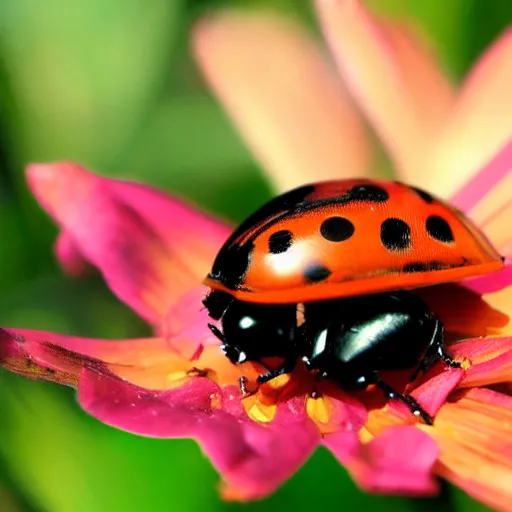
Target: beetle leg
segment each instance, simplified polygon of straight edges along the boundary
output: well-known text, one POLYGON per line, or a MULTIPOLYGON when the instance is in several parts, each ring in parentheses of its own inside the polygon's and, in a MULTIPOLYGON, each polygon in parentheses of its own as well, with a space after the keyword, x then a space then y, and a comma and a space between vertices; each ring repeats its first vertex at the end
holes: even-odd
POLYGON ((406 405, 415 416, 419 417, 428 425, 433 425, 433 419, 421 406, 413 397, 407 394, 397 392, 389 385, 381 380, 377 373, 373 376, 373 381, 377 387, 383 391, 387 398, 392 399, 399 399, 406 405))
MULTIPOLYGON (((222 343, 219 348, 227 355, 227 349, 226 347, 224 334, 214 325, 210 323, 209 322, 208 327, 211 331, 222 343)), ((238 362, 236 357, 234 361, 232 358, 233 356, 230 357, 228 356, 231 361, 232 359, 232 362, 238 362)))
POLYGON ((444 343, 444 325, 438 320, 436 320, 435 328, 429 348, 408 382, 413 382, 421 372, 426 373, 437 361, 442 360, 447 365, 453 368, 460 368, 461 364, 449 356, 449 355, 446 351, 444 343))
POLYGON ((252 396, 256 393, 257 390, 253 391, 249 390, 248 387, 248 379, 246 376, 243 376, 239 377, 238 382, 239 387, 242 397, 242 399, 252 396))
POLYGON ((208 327, 211 331, 220 341, 225 342, 225 338, 222 332, 214 325, 210 323, 207 323, 208 327))
POLYGON ((297 363, 297 358, 294 354, 292 357, 289 357, 284 360, 282 365, 263 374, 259 375, 257 380, 259 384, 265 383, 283 374, 291 373, 294 370, 297 363))
POLYGON ((437 321, 435 331, 433 337, 433 341, 431 345, 432 355, 437 360, 442 359, 446 365, 455 368, 460 368, 461 364, 450 357, 446 351, 444 343, 445 339, 444 332, 445 332, 443 324, 438 320, 437 321))
POLYGON ((414 382, 417 378, 418 376, 421 372, 425 373, 428 369, 432 367, 433 365, 437 360, 437 358, 434 358, 430 356, 425 356, 420 362, 411 376, 409 380, 410 383, 414 382))

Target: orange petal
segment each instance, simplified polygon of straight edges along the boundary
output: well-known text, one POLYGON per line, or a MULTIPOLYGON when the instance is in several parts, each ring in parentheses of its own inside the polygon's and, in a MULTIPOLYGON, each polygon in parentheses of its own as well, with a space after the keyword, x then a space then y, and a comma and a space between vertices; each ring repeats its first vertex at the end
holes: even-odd
POLYGON ((433 154, 428 174, 424 177, 429 181, 425 184, 443 197, 448 197, 458 189, 508 142, 512 133, 512 111, 509 107, 510 103, 510 91, 512 87, 512 30, 509 29, 488 49, 475 66, 462 88, 460 96, 443 132, 439 135, 439 146, 433 154))
POLYGON ((0 359, 3 365, 11 371, 35 378, 39 378, 65 383, 75 383, 82 369, 93 367, 101 371, 107 370, 124 381, 148 390, 167 390, 175 388, 192 376, 207 376, 222 386, 237 385, 240 375, 255 380, 258 373, 252 364, 232 365, 217 346, 207 346, 195 361, 190 361, 169 349, 169 340, 162 338, 153 338, 122 340, 106 340, 77 337, 54 333, 24 329, 0 329, 0 359))
POLYGON ((500 292, 483 296, 465 287, 457 284, 443 284, 437 286, 427 287, 414 292, 421 297, 443 322, 449 337, 456 336, 457 341, 463 338, 476 337, 490 335, 494 336, 506 334, 510 327, 509 322, 510 306, 507 312, 505 299, 497 300, 500 292))
POLYGON ((333 70, 329 66, 312 40, 297 26, 275 15, 227 13, 204 19, 196 28, 194 36, 195 53, 203 72, 255 153, 261 161, 280 191, 311 181, 369 174, 370 148, 360 117, 349 100, 333 70))
POLYGON ((512 287, 510 286, 506 288, 497 292, 488 294, 484 297, 486 302, 491 306, 497 310, 501 311, 506 315, 508 315, 508 322, 500 329, 500 334, 505 335, 512 335, 512 287))
POLYGON ((435 470, 442 476, 463 489, 474 498, 498 510, 511 510, 512 498, 512 417, 512 397, 486 389, 473 389, 463 393, 452 403, 445 404, 438 413, 434 427, 420 427, 435 439, 440 449, 440 458, 435 470))
POLYGON ((433 134, 443 121, 447 110, 452 102, 451 88, 429 52, 416 36, 409 31, 400 30, 391 24, 379 22, 356 0, 316 0, 322 26, 342 72, 350 88, 388 148, 400 171, 408 181, 423 183, 423 177, 417 174, 418 156, 425 151, 425 137, 433 134))

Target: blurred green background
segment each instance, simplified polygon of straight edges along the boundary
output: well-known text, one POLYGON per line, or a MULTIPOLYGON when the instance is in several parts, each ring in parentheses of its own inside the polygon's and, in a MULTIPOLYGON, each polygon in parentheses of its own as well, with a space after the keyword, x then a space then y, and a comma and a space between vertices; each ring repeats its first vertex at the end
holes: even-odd
MULTIPOLYGON (((199 15, 230 4, 279 9, 313 27, 312 8, 306 0, 74 0, 0 0, 0 325, 29 327, 105 338, 134 337, 147 333, 147 327, 113 297, 97 277, 75 282, 64 278, 51 251, 56 229, 30 196, 24 183, 23 166, 33 160, 72 159, 109 175, 139 179, 180 194, 237 222, 272 193, 254 160, 203 83, 188 52, 188 30, 199 15)), ((216 490, 217 476, 192 440, 148 440, 113 430, 86 416, 77 406, 73 391, 50 384, 33 382, 2 372, 0 378, 0 511, 44 511, 53 512, 270 510, 326 508, 352 510, 362 507, 384 510, 485 510, 458 490, 445 486, 439 499, 429 500, 369 496, 357 491, 346 473, 327 452, 319 451, 294 478, 268 500, 245 505, 220 502, 216 490)), ((448 73, 458 81, 486 45, 511 21, 512 3, 501 0, 374 0, 372 4, 394 16, 415 20, 430 35, 448 73)))

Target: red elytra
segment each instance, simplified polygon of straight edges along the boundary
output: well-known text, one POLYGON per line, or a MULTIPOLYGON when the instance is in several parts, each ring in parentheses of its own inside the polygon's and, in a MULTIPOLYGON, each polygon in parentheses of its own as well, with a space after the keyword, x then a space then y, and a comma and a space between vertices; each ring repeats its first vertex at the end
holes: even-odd
POLYGON ((401 289, 410 289, 468 278, 493 272, 503 268, 503 260, 480 230, 459 210, 421 190, 396 182, 377 180, 353 179, 317 183, 303 186, 275 198, 263 206, 239 226, 220 250, 205 284, 214 290, 223 291, 240 300, 258 303, 297 303, 368 294, 401 289))

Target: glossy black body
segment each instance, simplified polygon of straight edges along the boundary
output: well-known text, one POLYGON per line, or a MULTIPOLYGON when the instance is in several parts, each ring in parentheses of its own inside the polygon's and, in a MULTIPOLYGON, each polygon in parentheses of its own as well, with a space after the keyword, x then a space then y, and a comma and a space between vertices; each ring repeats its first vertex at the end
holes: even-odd
POLYGON ((406 292, 391 293, 352 298, 324 303, 314 303, 306 306, 302 345, 303 358, 309 368, 318 370, 321 375, 336 381, 340 386, 347 389, 365 387, 372 382, 375 371, 413 369, 423 360, 437 341, 442 342, 442 327, 440 323, 422 301, 418 297, 406 292))
POLYGON ((394 390, 380 378, 380 371, 411 369, 411 379, 415 379, 419 371, 426 370, 440 358, 453 367, 460 366, 446 354, 444 347, 444 327, 421 299, 409 292, 394 292, 305 304, 304 322, 298 327, 296 316, 296 305, 261 305, 237 301, 220 292, 212 292, 205 300, 205 305, 211 313, 212 318, 220 319, 222 330, 210 324, 211 331, 222 340, 222 348, 233 363, 261 360, 270 357, 279 357, 283 359, 282 364, 259 377, 259 383, 265 382, 283 373, 291 373, 300 358, 320 378, 334 380, 343 390, 364 389, 373 383, 379 386, 389 398, 399 398, 407 404, 413 413, 419 416, 427 423, 431 423, 432 419, 415 400, 394 390))
POLYGON ((297 337, 296 307, 292 305, 273 307, 265 305, 246 303, 234 300, 227 309, 222 318, 222 330, 225 341, 224 348, 226 354, 232 362, 237 363, 247 360, 256 361, 270 357, 279 357, 286 358, 294 347, 297 337), (236 340, 235 344, 231 340, 236 340))

